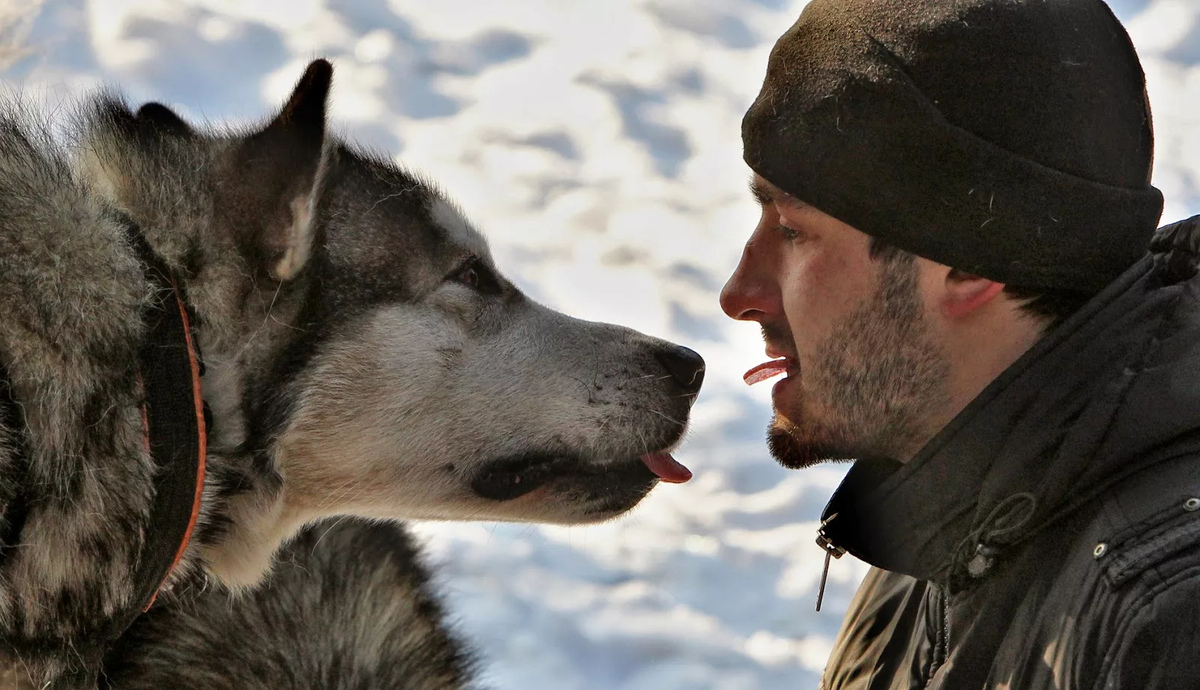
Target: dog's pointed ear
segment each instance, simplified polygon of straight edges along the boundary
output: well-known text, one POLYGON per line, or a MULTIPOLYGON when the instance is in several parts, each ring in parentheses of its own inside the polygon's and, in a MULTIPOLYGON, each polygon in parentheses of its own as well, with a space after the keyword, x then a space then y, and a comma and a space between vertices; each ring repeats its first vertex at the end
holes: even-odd
POLYGON ((250 228, 252 249, 272 279, 283 282, 296 277, 307 262, 315 240, 314 211, 322 185, 321 179, 324 172, 327 100, 332 80, 332 65, 327 61, 319 58, 310 64, 280 112, 266 127, 243 140, 237 152, 236 166, 243 185, 241 197, 251 207, 240 209, 240 222, 256 218, 259 226, 250 228))
POLYGON ((154 127, 160 132, 177 136, 193 136, 194 132, 190 125, 186 122, 167 106, 156 102, 149 102, 140 107, 136 115, 138 122, 154 127))

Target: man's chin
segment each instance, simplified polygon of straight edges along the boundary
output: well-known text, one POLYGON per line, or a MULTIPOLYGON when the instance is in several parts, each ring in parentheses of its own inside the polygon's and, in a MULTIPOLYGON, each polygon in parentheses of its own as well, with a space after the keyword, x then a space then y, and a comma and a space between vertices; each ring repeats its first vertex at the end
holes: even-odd
POLYGON ((853 455, 837 449, 829 445, 812 442, 803 442, 797 438, 797 432, 780 425, 778 418, 768 430, 767 443, 770 454, 783 466, 790 469, 802 469, 814 466, 825 462, 852 459, 853 455))

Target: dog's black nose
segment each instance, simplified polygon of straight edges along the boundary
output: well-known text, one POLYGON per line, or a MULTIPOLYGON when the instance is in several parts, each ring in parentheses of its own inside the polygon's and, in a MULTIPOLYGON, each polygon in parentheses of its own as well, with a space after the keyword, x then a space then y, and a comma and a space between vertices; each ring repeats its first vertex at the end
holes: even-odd
POLYGON ((688 348, 680 346, 672 346, 656 352, 656 357, 672 376, 684 389, 687 394, 696 394, 700 389, 703 381, 705 369, 705 362, 699 354, 688 348))

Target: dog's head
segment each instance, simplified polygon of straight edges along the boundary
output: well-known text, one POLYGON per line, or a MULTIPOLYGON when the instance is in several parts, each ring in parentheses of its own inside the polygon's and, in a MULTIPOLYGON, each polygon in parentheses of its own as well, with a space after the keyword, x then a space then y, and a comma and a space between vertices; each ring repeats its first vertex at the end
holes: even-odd
POLYGON ((249 452, 282 477, 286 504, 307 518, 342 512, 379 517, 571 522, 604 520, 634 507, 659 480, 685 480, 688 472, 665 455, 679 443, 703 376, 703 360, 690 350, 617 326, 580 321, 530 301, 496 268, 483 238, 435 186, 381 157, 364 153, 325 134, 325 103, 332 75, 328 62, 313 62, 276 118, 252 132, 200 131, 160 104, 149 104, 134 113, 116 99, 102 99, 90 119, 84 163, 104 193, 141 225, 152 242, 184 276, 201 322, 201 340, 209 369, 203 386, 216 411, 216 448, 249 452))

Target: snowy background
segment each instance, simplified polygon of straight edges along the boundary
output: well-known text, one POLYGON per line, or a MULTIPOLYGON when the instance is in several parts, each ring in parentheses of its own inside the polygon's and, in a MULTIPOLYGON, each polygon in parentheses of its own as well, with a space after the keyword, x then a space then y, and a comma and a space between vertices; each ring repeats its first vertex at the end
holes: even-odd
MULTIPOLYGON (((87 86, 119 83, 134 101, 162 100, 193 118, 237 120, 262 117, 280 104, 309 59, 323 55, 335 62, 334 122, 343 135, 373 145, 439 180, 488 234, 501 267, 538 300, 586 318, 618 322, 692 346, 710 365, 691 434, 677 457, 696 472, 689 485, 661 487, 627 518, 602 526, 559 528, 486 524, 419 525, 459 626, 484 654, 485 681, 495 689, 773 689, 815 687, 845 607, 866 567, 847 558, 833 563, 825 612, 813 613, 822 552, 814 545, 815 521, 844 468, 786 472, 769 459, 763 443, 770 388, 746 389, 739 374, 764 358, 757 328, 727 320, 716 299, 757 217, 740 158, 739 121, 761 83, 769 46, 796 18, 805 0, 109 0, 0 1, 0 16, 25 17, 6 30, 26 51, 2 53, 5 77, 51 105, 87 86)), ((1163 223, 1200 212, 1200 0, 1113 0, 1140 50, 1148 78, 1158 140, 1155 181, 1168 198, 1163 223)))

